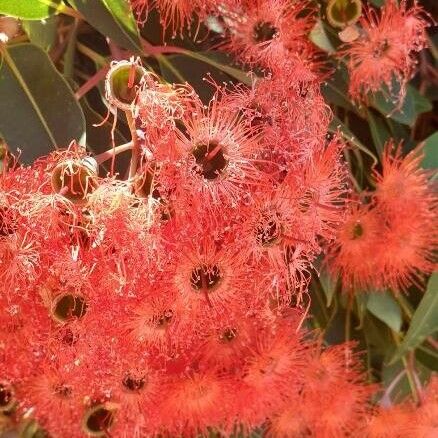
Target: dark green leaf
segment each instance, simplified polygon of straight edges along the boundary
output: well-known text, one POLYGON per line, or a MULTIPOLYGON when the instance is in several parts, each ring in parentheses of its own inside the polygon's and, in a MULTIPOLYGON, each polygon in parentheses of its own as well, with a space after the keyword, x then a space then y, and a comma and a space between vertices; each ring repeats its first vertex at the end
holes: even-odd
POLYGON ((432 347, 429 347, 426 343, 421 346, 417 347, 415 351, 415 355, 417 360, 419 360, 422 364, 428 368, 433 371, 438 372, 438 351, 432 347))
POLYGON ((52 16, 44 20, 27 20, 22 22, 22 25, 32 43, 40 47, 46 51, 50 49, 54 42, 56 37, 57 23, 57 16, 52 16))
POLYGON ((375 316, 387 325, 394 331, 399 332, 402 324, 402 315, 400 307, 392 295, 385 291, 386 292, 379 292, 368 294, 367 306, 368 310, 375 316))
POLYGON ((323 84, 322 88, 322 92, 327 102, 334 105, 338 106, 350 111, 358 113, 358 108, 353 105, 348 95, 347 82, 348 84, 348 76, 345 67, 338 67, 335 72, 329 80, 323 84))
POLYGON ((390 139, 391 135, 385 121, 382 117, 376 114, 371 110, 367 111, 367 118, 369 123, 371 134, 374 144, 379 156, 382 156, 383 151, 385 143, 390 139))
POLYGON ((322 271, 319 276, 321 285, 326 297, 327 307, 330 307, 331 304, 336 291, 336 288, 337 284, 336 280, 329 275, 326 271, 322 271))
POLYGON ((142 49, 137 24, 132 12, 129 2, 125 0, 70 0, 71 5, 80 12, 90 24, 96 28, 100 32, 112 40, 118 45, 135 53, 142 54, 142 49))
POLYGON ((252 81, 251 77, 244 71, 238 68, 232 66, 233 60, 230 56, 224 53, 218 52, 198 52, 186 51, 185 54, 190 57, 196 60, 200 61, 213 67, 225 73, 231 77, 247 85, 251 85, 252 81))
POLYGON ((231 62, 228 57, 222 57, 218 54, 208 54, 189 52, 189 55, 183 54, 173 55, 165 57, 161 55, 157 58, 159 62, 162 75, 166 81, 173 83, 182 83, 187 82, 193 86, 203 101, 207 103, 211 98, 216 88, 203 79, 210 75, 214 79, 216 83, 229 82, 231 78, 237 79, 241 82, 249 83, 250 79, 244 72, 227 64, 226 61, 231 62))
POLYGON ((430 278, 427 289, 424 296, 416 310, 412 318, 410 326, 393 360, 395 361, 408 352, 412 350, 422 343, 426 337, 438 331, 438 273, 434 273, 430 278))
POLYGON ((6 15, 22 19, 31 20, 40 20, 46 18, 51 15, 62 10, 63 5, 61 4, 61 0, 0 0, 0 14, 6 15))
POLYGON ((74 139, 80 142, 84 141, 85 131, 85 123, 83 113, 66 81, 59 73, 43 50, 32 44, 20 44, 9 48, 4 54, 3 64, 0 70, 0 130, 11 150, 16 151, 18 148, 22 150, 21 161, 28 164, 38 157, 48 153, 57 147, 66 147, 74 139))
POLYGON ((369 294, 365 293, 356 292, 355 295, 356 306, 356 310, 359 321, 359 327, 357 328, 362 328, 364 323, 365 317, 367 313, 367 305, 369 297, 369 294))
POLYGON ((310 284, 311 302, 311 313, 317 325, 321 329, 325 329, 328 325, 330 321, 330 312, 327 307, 326 298, 322 285, 318 276, 314 271, 312 274, 312 280, 310 284))
POLYGON ((382 92, 375 94, 371 101, 373 107, 380 111, 384 116, 389 117, 398 122, 406 125, 413 126, 418 115, 424 112, 428 112, 432 109, 432 105, 430 101, 419 93, 417 89, 410 85, 407 88, 407 92, 401 108, 397 109, 396 104, 390 100, 386 99, 382 92))
POLYGON ((372 348, 373 352, 385 356, 390 349, 394 349, 394 342, 391 331, 386 324, 385 324, 368 312, 364 317, 363 326, 363 332, 366 338, 368 343, 372 348))
POLYGON ((438 132, 436 132, 425 140, 424 151, 425 156, 422 162, 422 167, 428 169, 438 169, 438 132))

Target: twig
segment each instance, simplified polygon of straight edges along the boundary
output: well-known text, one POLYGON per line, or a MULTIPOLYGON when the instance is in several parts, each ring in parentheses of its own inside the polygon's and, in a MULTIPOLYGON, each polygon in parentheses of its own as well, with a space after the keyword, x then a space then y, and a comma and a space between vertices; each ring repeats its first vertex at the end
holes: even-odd
POLYGON ((132 141, 130 142, 110 149, 100 154, 99 154, 94 157, 98 164, 101 164, 106 161, 110 159, 114 156, 124 152, 128 150, 131 150, 133 146, 133 142, 132 141))
POLYGON ((105 77, 107 73, 109 68, 108 66, 104 66, 99 70, 92 76, 76 91, 75 96, 76 99, 79 100, 92 89, 105 77))

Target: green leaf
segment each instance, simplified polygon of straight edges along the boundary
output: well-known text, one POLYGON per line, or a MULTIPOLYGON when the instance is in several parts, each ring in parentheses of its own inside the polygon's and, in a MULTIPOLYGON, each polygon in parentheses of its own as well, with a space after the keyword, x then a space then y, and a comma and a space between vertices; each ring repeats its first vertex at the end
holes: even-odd
POLYGON ((385 143, 390 139, 391 135, 385 121, 382 117, 376 114, 370 109, 367 113, 367 117, 369 124, 371 134, 374 144, 379 156, 382 156, 383 151, 385 143))
POLYGON ((100 32, 114 41, 116 44, 137 54, 141 54, 142 50, 137 23, 133 15, 129 2, 125 0, 70 0, 71 5, 82 14, 88 22, 100 32))
POLYGON ((382 322, 377 318, 369 312, 367 312, 364 317, 363 325, 362 327, 365 338, 366 337, 368 344, 372 347, 372 351, 376 354, 383 355, 383 356, 387 354, 388 350, 394 349, 394 342, 391 331, 386 324, 382 322))
POLYGON ((408 352, 412 350, 422 343, 426 337, 438 331, 438 273, 434 273, 430 278, 427 289, 412 318, 410 326, 405 336, 392 361, 393 362, 399 359, 408 352))
POLYGON ((252 84, 252 79, 246 72, 232 66, 233 60, 230 56, 224 53, 218 52, 195 52, 186 50, 184 53, 187 56, 207 64, 225 73, 231 77, 249 86, 252 84))
POLYGON ((426 367, 433 371, 438 372, 438 354, 437 350, 430 347, 426 343, 421 346, 417 347, 415 351, 415 355, 416 359, 420 361, 426 367))
POLYGON ((400 332, 402 324, 402 313, 400 307, 392 295, 386 291, 384 292, 379 292, 368 294, 367 308, 373 315, 383 322, 396 332, 400 332))
POLYGON ((315 272, 312 272, 312 280, 310 284, 311 304, 311 314, 313 318, 317 324, 319 328, 324 329, 327 327, 330 321, 330 316, 328 308, 327 310, 326 297, 322 285, 318 276, 315 272))
POLYGON ((419 93, 419 91, 414 87, 408 84, 406 96, 400 109, 396 109, 396 104, 390 100, 386 99, 383 93, 379 92, 374 95, 371 100, 371 105, 384 115, 398 122, 412 127, 418 115, 424 112, 432 111, 432 105, 430 101, 419 93))
POLYGON ((24 163, 30 163, 38 157, 46 154, 58 147, 66 147, 74 139, 80 142, 84 140, 85 132, 85 123, 82 111, 65 79, 60 75, 47 55, 42 49, 32 44, 22 44, 9 47, 3 53, 3 61, 0 72, 0 131, 13 152, 20 148, 22 152, 20 159, 24 163))
POLYGON ((309 35, 310 40, 319 48, 328 53, 334 53, 336 50, 329 38, 323 23, 322 20, 318 20, 309 35))
POLYGON ((356 310, 359 321, 359 325, 358 329, 363 327, 364 321, 365 321, 365 317, 367 314, 367 305, 369 297, 369 294, 365 293, 357 292, 355 293, 356 310))
POLYGON ((227 62, 231 63, 230 58, 225 55, 214 53, 198 53, 187 51, 183 54, 165 56, 157 56, 162 75, 166 81, 173 83, 182 83, 187 82, 191 84, 204 102, 207 103, 211 98, 216 88, 203 79, 209 75, 214 79, 216 83, 228 82, 232 78, 244 83, 248 84, 252 81, 244 72, 234 67, 230 66, 227 62))
POLYGON ((422 162, 422 167, 426 169, 438 169, 438 131, 437 131, 425 140, 424 151, 424 158, 422 162))
POLYGON ((353 104, 348 96, 348 91, 347 87, 348 79, 348 75, 345 67, 339 66, 329 80, 323 84, 322 88, 322 92, 327 102, 353 112, 360 115, 357 107, 353 104))
POLYGON ((54 42, 56 37, 57 25, 57 16, 51 16, 44 20, 23 20, 22 25, 29 38, 31 42, 46 51, 50 49, 54 42))
POLYGON ((0 14, 6 15, 27 20, 40 20, 46 18, 55 13, 61 11, 63 6, 60 0, 0 0, 0 14))
POLYGON ((329 307, 331 306, 333 298, 337 289, 337 280, 336 280, 329 275, 327 271, 322 271, 319 276, 320 282, 326 297, 327 305, 325 306, 329 307))

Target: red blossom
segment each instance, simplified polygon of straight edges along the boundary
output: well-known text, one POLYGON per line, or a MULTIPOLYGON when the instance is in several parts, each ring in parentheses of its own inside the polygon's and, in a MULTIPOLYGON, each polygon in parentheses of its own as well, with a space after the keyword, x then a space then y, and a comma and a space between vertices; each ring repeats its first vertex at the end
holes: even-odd
POLYGON ((353 99, 360 101, 367 100, 368 93, 375 93, 386 85, 386 94, 400 106, 405 98, 407 83, 415 72, 416 60, 415 54, 427 46, 426 28, 430 25, 431 20, 415 0, 413 7, 409 7, 406 0, 402 0, 399 6, 395 0, 387 0, 379 12, 370 6, 359 20, 362 32, 359 38, 348 44, 341 54, 347 58, 349 74, 349 92, 353 99))

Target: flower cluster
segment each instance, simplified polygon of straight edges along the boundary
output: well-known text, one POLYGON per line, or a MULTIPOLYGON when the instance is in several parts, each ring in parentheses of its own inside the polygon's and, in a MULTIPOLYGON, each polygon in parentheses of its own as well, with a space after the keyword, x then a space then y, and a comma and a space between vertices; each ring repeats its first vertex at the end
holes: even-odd
POLYGON ((438 199, 428 172, 420 167, 424 155, 419 147, 405 157, 401 157, 401 145, 396 147, 392 141, 386 145, 381 172, 375 171, 374 176, 376 188, 374 192, 357 199, 351 205, 346 221, 339 229, 337 239, 331 247, 328 256, 328 265, 332 272, 340 275, 344 284, 349 291, 362 290, 383 290, 388 287, 395 291, 405 290, 413 284, 423 286, 424 276, 433 272, 436 266, 436 249, 438 245, 438 230, 436 226, 438 199))
MULTIPOLYGON (((343 145, 337 137, 327 140, 325 134, 330 117, 311 71, 302 77, 285 81, 283 76, 262 80, 250 89, 219 89, 207 107, 190 87, 164 86, 146 71, 137 91, 132 117, 136 116, 136 144, 141 149, 137 170, 128 181, 98 176, 96 161, 75 144, 38 161, 30 168, 17 167, 2 175, 0 266, 2 311, 1 324, 6 330, 2 345, 2 391, 9 391, 23 413, 31 409, 39 424, 56 436, 81 436, 83 432, 99 435, 109 429, 118 436, 153 435, 160 432, 191 437, 212 427, 227 434, 239 427, 249 430, 272 418, 272 431, 279 427, 273 417, 286 410, 297 397, 316 398, 321 379, 326 379, 328 398, 338 383, 331 380, 332 367, 344 368, 344 357, 339 350, 316 347, 314 336, 304 330, 306 298, 312 263, 324 243, 332 239, 343 216, 347 192, 346 169, 341 158, 343 145)), ((324 420, 314 426, 329 433, 352 428, 370 392, 353 359, 343 380, 358 390, 349 396, 348 405, 358 413, 334 425, 324 420)), ((118 73, 127 65, 124 61, 111 71, 118 73)))

